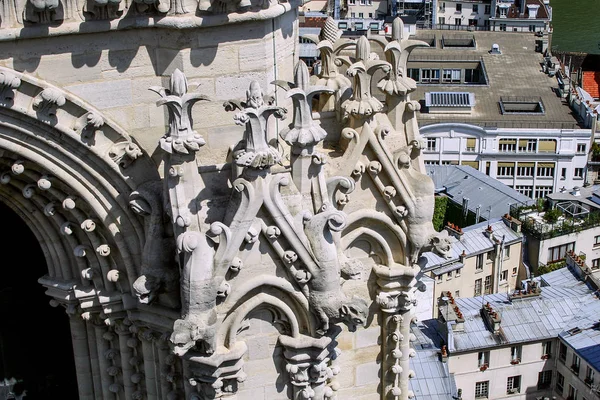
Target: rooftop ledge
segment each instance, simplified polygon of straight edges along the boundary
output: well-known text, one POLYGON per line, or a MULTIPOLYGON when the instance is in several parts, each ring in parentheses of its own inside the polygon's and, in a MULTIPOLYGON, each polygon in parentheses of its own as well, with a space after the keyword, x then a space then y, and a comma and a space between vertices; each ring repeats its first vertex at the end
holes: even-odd
POLYGON ((76 20, 62 22, 58 27, 47 24, 43 24, 32 26, 0 29, 0 42, 46 37, 69 35, 97 33, 102 32, 154 28, 182 30, 203 28, 247 22, 268 20, 276 18, 290 11, 297 6, 296 1, 276 4, 267 9, 241 13, 237 12, 231 13, 200 16, 193 15, 151 16, 126 17, 121 19, 84 21, 76 20))

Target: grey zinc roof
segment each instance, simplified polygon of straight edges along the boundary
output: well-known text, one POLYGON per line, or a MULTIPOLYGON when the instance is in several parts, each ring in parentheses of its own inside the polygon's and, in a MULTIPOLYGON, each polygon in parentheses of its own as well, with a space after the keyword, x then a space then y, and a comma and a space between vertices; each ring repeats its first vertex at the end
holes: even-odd
POLYGON ((480 206, 480 213, 483 218, 488 218, 488 207, 491 206, 490 217, 499 217, 509 212, 510 205, 516 203, 532 204, 533 200, 491 177, 469 166, 447 165, 427 165, 426 170, 427 175, 433 180, 437 192, 443 192, 455 202, 462 206, 463 198, 468 198, 468 209, 475 214, 477 206, 480 206))
POLYGON ((573 279, 574 274, 568 267, 564 267, 547 273, 535 279, 540 281, 540 287, 548 286, 552 286, 556 288, 567 288, 577 290, 584 294, 589 292, 592 288, 588 286, 588 284, 580 280, 573 279))
POLYGON ((599 322, 600 312, 600 301, 596 301, 587 306, 584 315, 580 317, 576 317, 569 325, 568 329, 560 333, 560 338, 564 340, 576 353, 596 370, 600 370, 600 326, 599 322), (573 334, 568 331, 576 327, 582 331, 573 334))
POLYGON ((439 336, 439 332, 437 320, 428 320, 411 327, 412 334, 413 332, 417 339, 412 343, 416 351, 416 357, 411 360, 411 367, 415 372, 415 377, 409 381, 409 386, 415 395, 415 399, 430 400, 448 400, 453 399, 457 389, 453 375, 449 373, 447 363, 442 363, 439 358, 440 344, 441 337, 439 336))
MULTIPOLYGON (((456 264, 460 262, 460 256, 464 251, 467 257, 491 250, 493 249, 494 243, 484 233, 488 226, 488 222, 484 222, 478 224, 472 225, 463 229, 463 234, 460 240, 453 241, 449 258, 443 258, 432 252, 425 252, 421 255, 426 258, 427 262, 425 266, 425 270, 434 270, 434 274, 438 268, 450 268, 447 270, 457 269, 458 267, 451 264, 456 264)), ((503 235, 506 244, 510 244, 521 241, 523 236, 521 232, 516 232, 511 229, 500 219, 496 218, 489 221, 491 227, 495 238, 502 240, 503 235)))
POLYGON ((465 318, 465 328, 463 332, 453 332, 455 351, 469 351, 492 346, 543 340, 557 337, 569 324, 575 316, 581 314, 590 303, 597 300, 590 290, 585 295, 578 290, 548 286, 543 288, 539 297, 509 301, 506 294, 496 294, 470 298, 458 298, 456 302, 465 318), (501 315, 501 329, 500 334, 494 334, 486 326, 480 315, 480 310, 483 304, 488 302, 501 315))

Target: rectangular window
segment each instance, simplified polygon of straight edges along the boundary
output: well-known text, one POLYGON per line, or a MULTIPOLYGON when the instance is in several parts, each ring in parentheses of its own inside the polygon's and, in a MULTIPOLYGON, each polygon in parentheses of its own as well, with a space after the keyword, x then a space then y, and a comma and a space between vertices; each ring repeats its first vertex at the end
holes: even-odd
POLYGON ((537 176, 540 177, 554 177, 554 174, 555 164, 551 162, 550 163, 540 162, 539 162, 537 166, 537 176))
POLYGON ((583 179, 584 175, 584 168, 575 168, 574 171, 574 178, 577 179, 583 179))
POLYGON ((559 372, 557 372, 557 378, 556 387, 556 391, 562 396, 564 389, 564 376, 559 372))
POLYGON ((516 394, 520 392, 520 390, 521 376, 511 376, 513 377, 508 377, 507 382, 507 394, 516 394))
POLYGON ((595 270, 599 268, 600 268, 600 258, 597 258, 592 260, 592 269, 595 270))
POLYGON ((506 24, 500 24, 500 31, 506 31, 506 24))
POLYGON ((478 5, 476 4, 474 4, 472 9, 473 11, 473 13, 478 13, 478 5))
POLYGON ((420 77, 420 69, 418 68, 408 68, 408 76, 412 79, 416 81, 419 81, 420 77))
POLYGON ((573 354, 572 359, 571 369, 575 375, 579 376, 580 364, 580 357, 575 354, 573 354))
POLYGON ((542 357, 543 359, 547 359, 550 358, 552 350, 552 343, 551 341, 547 341, 542 343, 542 357))
POLYGON ((487 398, 489 394, 489 381, 483 381, 481 382, 476 382, 475 389, 475 398, 487 398))
POLYGON ((537 146, 537 139, 519 139, 518 144, 518 148, 519 152, 536 152, 537 146))
POLYGON ((474 296, 476 297, 481 295, 482 285, 482 279, 478 279, 475 281, 474 290, 474 296))
POLYGON ((512 275, 515 276, 517 275, 517 267, 513 267, 512 271, 512 275))
POLYGON ((512 346, 511 349, 511 364, 517 364, 521 362, 522 348, 521 344, 516 346, 512 346))
POLYGON ((457 290, 455 292, 455 297, 458 298, 460 297, 460 292, 461 291, 457 290))
POLYGON ((492 287, 491 286, 491 275, 489 275, 485 277, 484 286, 484 294, 490 294, 491 292, 492 287))
POLYGON ((544 198, 553 191, 553 187, 551 186, 536 186, 534 193, 534 198, 544 198))
POLYGON ((479 70, 477 69, 465 69, 465 83, 479 83, 480 81, 480 77, 479 70))
POLYGON ((445 83, 460 83, 461 79, 461 70, 459 69, 443 69, 442 72, 442 82, 445 83))
POLYGON ((447 280, 451 280, 452 278, 452 271, 450 272, 448 272, 447 276, 447 280))
MULTIPOLYGON (((358 29, 362 29, 363 27, 362 23, 356 23, 355 27, 358 31, 358 29)), ((364 13, 360 12, 359 14, 359 18, 364 18, 364 13)))
POLYGON ((442 282, 443 280, 443 275, 439 274, 441 275, 437 275, 437 282, 442 282))
POLYGON ((439 10, 440 8, 440 12, 445 12, 445 2, 442 2, 440 5, 439 10))
POLYGON ((535 32, 535 25, 529 25, 529 32, 535 32))
POLYGON ((544 370, 546 371, 539 372, 538 377, 537 389, 539 390, 546 389, 550 388, 551 384, 552 376, 552 370, 544 370))
POLYGON ((436 138, 427 138, 427 150, 430 151, 436 151, 437 149, 437 144, 436 146, 437 140, 436 138))
POLYGON ((502 152, 515 152, 517 148, 517 140, 515 139, 508 139, 504 138, 506 139, 499 139, 498 146, 498 150, 502 152))
POLYGON ((575 246, 575 242, 570 242, 572 243, 563 244, 549 248, 548 251, 548 256, 547 263, 564 259, 568 251, 572 250, 574 251, 575 246))
POLYGON ((577 153, 585 153, 586 151, 586 144, 584 143, 578 143, 577 146, 577 153))
POLYGON ((489 5, 485 5, 484 13, 487 14, 491 14, 491 6, 489 5))
POLYGON ((598 235, 594 237, 594 246, 599 245, 600 245, 600 235, 598 235))
POLYGON ((574 400, 578 400, 577 398, 578 394, 578 390, 571 385, 569 385, 568 397, 566 398, 574 400))
POLYGON ((445 17, 439 17, 439 23, 440 25, 444 25, 445 23, 445 17))
POLYGON ((454 25, 456 26, 460 26, 461 24, 461 19, 459 18, 455 18, 454 21, 454 25))
POLYGON ((567 351, 567 347, 564 343, 560 342, 559 347, 559 361, 560 359, 563 363, 566 361, 567 351))
POLYGON ((533 186, 529 185, 516 185, 515 190, 524 195, 528 197, 532 197, 533 193, 533 186))
POLYGON ((484 261, 484 255, 482 254, 480 254, 476 256, 476 270, 481 270, 483 269, 484 261))
POLYGON ((490 352, 488 351, 483 351, 478 353, 478 366, 479 368, 484 367, 486 368, 489 367, 490 352))
POLYGON ((507 281, 508 277, 508 270, 503 270, 501 273, 500 278, 500 282, 504 282, 507 281))
POLYGON ((517 165, 517 176, 520 177, 533 177, 535 169, 535 163, 533 162, 519 162, 517 165))
POLYGON ((566 168, 562 168, 561 171, 561 178, 562 180, 566 179, 567 170, 566 168))
POLYGON ((440 81, 440 75, 439 77, 440 72, 439 69, 420 69, 420 82, 423 83, 439 83, 440 81))
POLYGON ((457 277, 459 277, 461 274, 462 268, 460 268, 456 270, 455 275, 457 277))
POLYGON ((461 3, 457 3, 456 6, 456 10, 457 12, 461 12, 462 10, 462 5, 461 3))
POLYGON ((359 0, 359 4, 364 6, 365 4, 366 6, 366 0, 359 0))
POLYGON ((515 172, 515 163, 513 162, 498 162, 497 165, 497 176, 500 177, 513 177, 515 172))
POLYGON ((594 377, 595 373, 593 369, 588 365, 586 368, 586 374, 584 382, 587 384, 585 385, 592 386, 594 383, 594 377))
POLYGON ((505 248, 504 246, 503 257, 505 260, 510 258, 510 246, 506 246, 505 248))

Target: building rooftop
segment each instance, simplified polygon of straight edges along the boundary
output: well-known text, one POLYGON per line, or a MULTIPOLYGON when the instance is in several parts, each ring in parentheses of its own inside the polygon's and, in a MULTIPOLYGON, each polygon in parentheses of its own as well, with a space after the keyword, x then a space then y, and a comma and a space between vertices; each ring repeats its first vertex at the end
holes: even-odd
MULTIPOLYGON (((565 332, 577 326, 581 328, 591 326, 597 321, 600 314, 600 302, 595 292, 580 281, 571 270, 566 268, 543 275, 540 280, 545 285, 552 281, 558 286, 543 286, 540 295, 509 301, 507 294, 500 293, 470 298, 456 298, 456 303, 465 319, 464 330, 451 332, 451 350, 455 352, 472 351, 482 348, 536 341, 565 336, 565 332), (501 317, 500 330, 494 334, 488 327, 481 314, 482 306, 488 302, 501 317)), ((590 331, 577 340, 573 334, 568 338, 573 340, 573 348, 583 347, 583 343, 600 342, 600 335, 590 331)), ((600 345, 597 350, 587 350, 600 360, 600 345)))
POLYGON ((423 63, 440 66, 443 62, 448 68, 452 68, 449 62, 470 63, 482 61, 487 84, 419 84, 417 89, 411 96, 412 100, 422 101, 422 109, 418 116, 419 125, 449 122, 464 122, 490 128, 550 128, 573 129, 578 128, 577 121, 567 104, 556 94, 558 90, 558 82, 556 77, 551 77, 542 71, 545 56, 535 51, 537 37, 533 33, 476 31, 472 32, 457 32, 442 30, 419 30, 414 39, 427 40, 435 35, 437 45, 429 48, 416 48, 409 57, 408 68, 414 68, 417 62, 424 69, 423 63), (470 114, 429 114, 424 104, 427 92, 468 92, 474 94, 475 104, 470 114), (543 112, 525 113, 501 113, 500 102, 501 98, 520 102, 541 101, 543 112), (442 47, 439 40, 464 40, 467 34, 475 45, 471 47, 442 47), (500 54, 491 54, 490 50, 495 43, 499 46, 500 54))
POLYGON ((452 245, 449 258, 443 258, 433 252, 425 252, 421 255, 427 259, 424 269, 429 271, 431 270, 434 274, 439 275, 462 267, 463 265, 461 258, 463 251, 467 257, 489 251, 494 248, 495 240, 501 240, 504 238, 506 244, 510 244, 520 242, 523 236, 521 232, 516 232, 506 225, 503 220, 499 218, 495 218, 485 222, 465 227, 462 231, 463 233, 460 240, 456 240, 452 245), (489 225, 492 228, 494 241, 487 236, 485 232, 489 225))
POLYGON ((576 353, 596 370, 600 370, 600 324, 599 320, 600 312, 600 302, 596 301, 587 306, 585 312, 581 317, 576 317, 572 320, 567 329, 562 331, 559 335, 576 353))
POLYGON ((532 204, 533 200, 491 177, 469 166, 449 165, 426 165, 426 174, 433 180, 437 193, 443 192, 456 203, 462 206, 464 197, 468 199, 468 210, 475 214, 478 206, 481 217, 488 218, 496 218, 509 213, 510 205, 516 203, 532 204), (488 207, 492 208, 488 215, 488 207))

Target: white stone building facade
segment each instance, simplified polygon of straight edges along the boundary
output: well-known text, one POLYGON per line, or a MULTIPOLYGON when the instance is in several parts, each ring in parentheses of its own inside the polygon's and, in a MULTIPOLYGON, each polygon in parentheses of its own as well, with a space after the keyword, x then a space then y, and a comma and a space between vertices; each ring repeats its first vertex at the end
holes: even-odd
POLYGON ((469 165, 511 187, 521 193, 532 198, 541 198, 564 187, 569 188, 584 186, 586 175, 587 159, 591 144, 591 132, 587 129, 571 129, 567 130, 553 129, 510 129, 506 128, 488 129, 466 124, 432 124, 420 128, 428 143, 423 158, 425 164, 446 164, 469 165))

